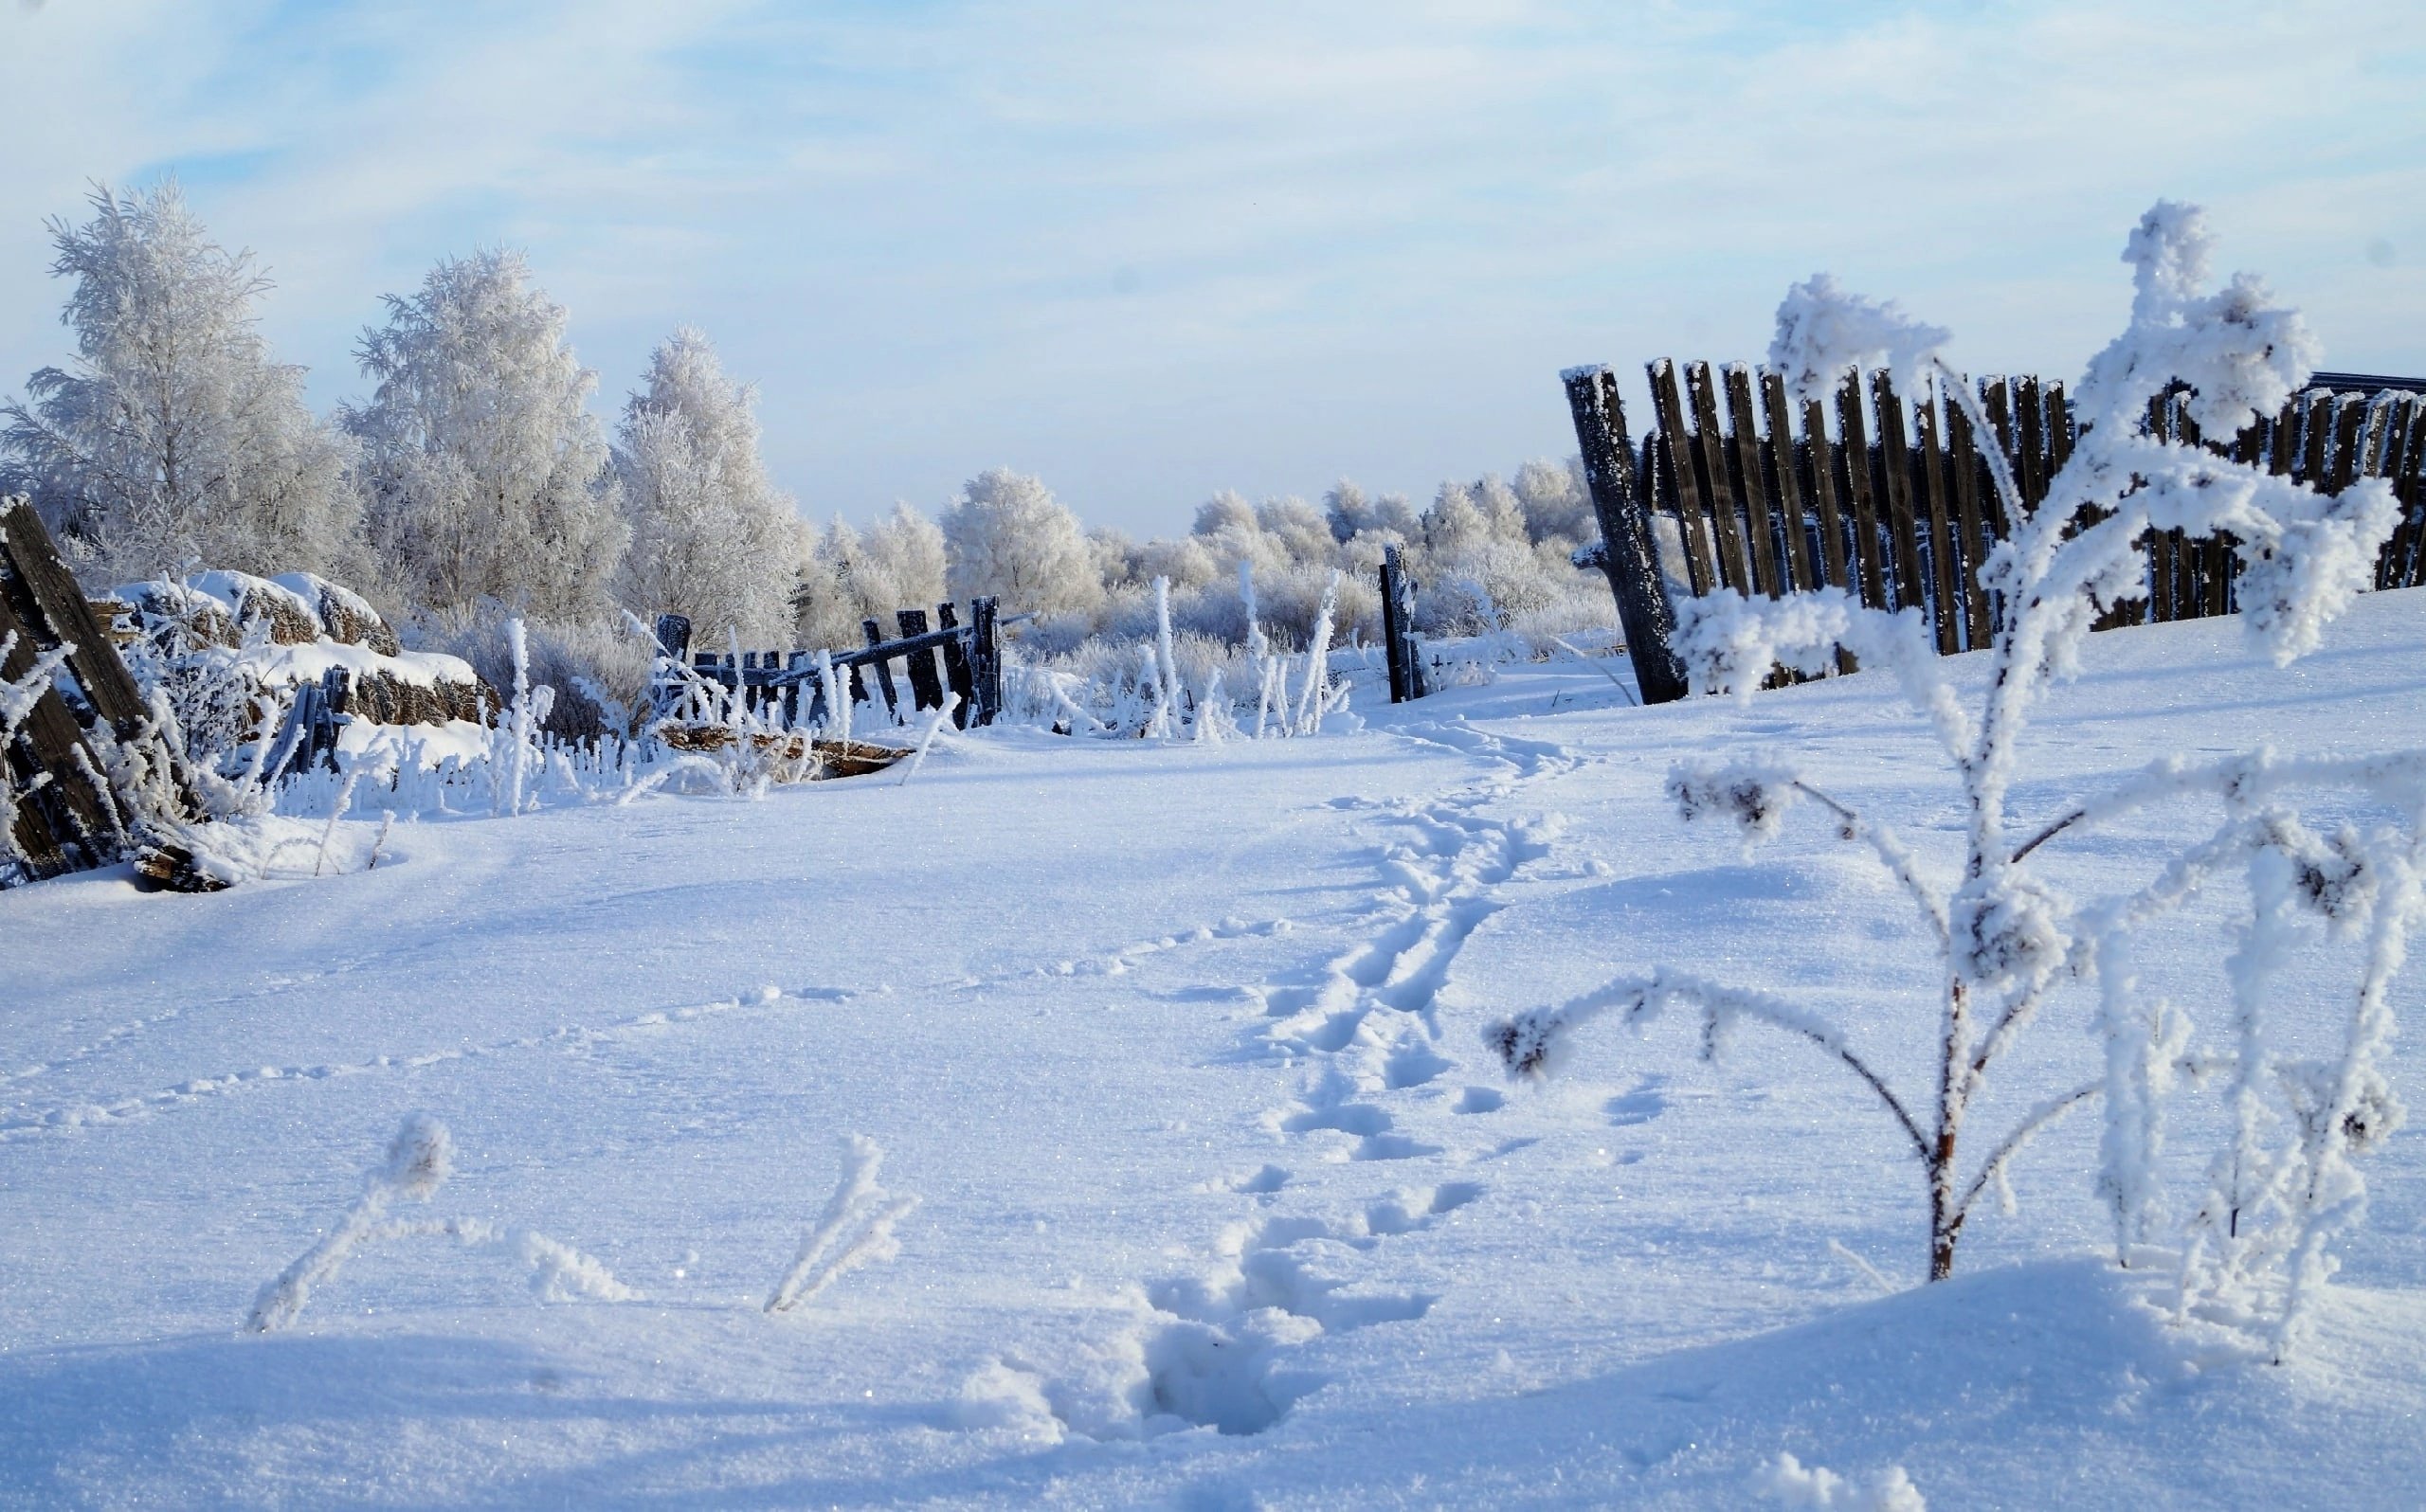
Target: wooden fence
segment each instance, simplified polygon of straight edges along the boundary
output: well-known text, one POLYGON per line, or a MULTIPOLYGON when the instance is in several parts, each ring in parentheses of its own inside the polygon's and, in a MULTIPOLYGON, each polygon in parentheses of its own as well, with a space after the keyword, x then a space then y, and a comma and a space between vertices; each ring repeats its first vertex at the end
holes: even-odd
POLYGON ((1386 546, 1379 575, 1389 699, 1393 705, 1425 697, 1429 692, 1419 640, 1412 624, 1417 585, 1405 573, 1401 547, 1386 546))
MULTIPOLYGON (((1935 391, 1903 396, 1885 372, 1848 372, 1829 400, 1796 404, 1774 370, 1661 360, 1647 365, 1656 425, 1635 448, 1610 369, 1584 367, 1563 374, 1604 546, 1597 558, 1608 572, 1645 702, 1672 701, 1687 691, 1667 643, 1674 625, 1672 591, 1704 595, 1721 587, 1769 596, 1824 585, 1844 588, 1874 608, 1920 608, 1945 655, 1984 646, 1995 631, 1997 608, 1977 580, 1979 565, 2010 530, 1980 448, 1994 443, 2011 462, 2025 511, 2037 509, 2074 445, 2074 424, 2061 384, 2027 377, 1980 379, 1980 394, 1994 438, 1975 437, 1962 408, 1935 391)), ((2378 563, 2379 587, 2417 585, 2426 570, 2421 540, 2421 454, 2426 454, 2426 383, 2326 372, 2274 417, 2231 437, 2202 437, 2175 392, 2152 401, 2147 423, 2155 435, 2194 442, 2336 494, 2362 477, 2391 478, 2403 507, 2401 524, 2378 563)), ((2189 541, 2179 532, 2152 532, 2145 596, 2109 611, 2098 628, 2233 613, 2237 559, 2222 541, 2189 541)))
MULTIPOLYGON (((985 596, 970 601, 969 623, 961 624, 954 603, 938 604, 933 629, 924 609, 901 609, 895 614, 899 637, 887 640, 875 618, 863 621, 864 647, 829 654, 832 667, 848 676, 853 702, 873 702, 867 684, 871 675, 890 717, 898 717, 900 691, 892 663, 901 661, 914 710, 941 709, 947 688, 959 697, 952 718, 960 728, 989 725, 1001 714, 1003 701, 997 600, 985 596)), ((816 725, 826 717, 815 652, 799 650, 730 653, 691 653, 691 621, 670 613, 659 618, 655 630, 662 652, 677 661, 687 659, 699 675, 743 694, 748 709, 771 712, 785 725, 816 725)))
MULTIPOLYGON (((13 801, 14 865, 0 862, 0 885, 15 871, 31 880, 114 863, 130 855, 137 843, 135 825, 108 783, 95 742, 100 737, 131 746, 153 741, 143 696, 119 657, 110 631, 63 563, 38 513, 25 498, 0 499, 0 639, 9 641, 0 681, 23 681, 43 655, 68 648, 63 661, 0 752, 0 779, 13 801)), ((154 752, 183 788, 183 771, 173 753, 154 752)))

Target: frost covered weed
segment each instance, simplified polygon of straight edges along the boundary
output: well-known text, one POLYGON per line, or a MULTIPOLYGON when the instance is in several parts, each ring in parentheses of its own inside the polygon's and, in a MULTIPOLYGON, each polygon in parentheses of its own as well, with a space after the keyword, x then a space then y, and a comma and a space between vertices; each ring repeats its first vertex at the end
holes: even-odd
POLYGON ((1067 733, 1163 740, 1220 740, 1231 735, 1271 738, 1318 734, 1327 719, 1349 709, 1351 683, 1332 671, 1334 625, 1346 580, 1334 570, 1316 607, 1308 651, 1292 655, 1276 649, 1258 620, 1254 577, 1242 566, 1239 588, 1247 628, 1243 645, 1236 648, 1201 632, 1173 629, 1169 582, 1157 578, 1152 594, 1155 618, 1151 633, 1129 639, 1094 639, 1058 656, 1032 660, 1005 657, 1005 718, 1011 722, 1049 726, 1067 733))
MULTIPOLYGON (((1980 569, 2002 611, 1977 710, 1957 698, 1918 609, 1873 611, 1837 588, 1749 601, 1727 592, 1683 604, 1675 644, 1696 687, 1747 699, 1776 665, 1819 675, 1844 650, 1891 675, 1944 748, 1968 815, 1962 868, 1950 890, 1930 879, 1900 839, 1779 762, 1679 764, 1667 789, 1684 818, 1727 825, 1748 845, 1774 837, 1798 802, 1820 806, 1842 839, 1866 846, 1913 900, 1946 982, 1934 1035, 1938 1074, 1926 1103, 1897 1093, 1835 1025, 1786 999, 1663 969, 1498 1022, 1486 1035, 1515 1075, 1549 1071, 1567 1030, 1610 1008, 1639 1028, 1673 1007, 1698 1014, 1712 1054, 1747 1021, 1801 1037, 1863 1081, 1907 1136, 1927 1185, 1929 1279, 1950 1274, 1963 1227, 1984 1193, 2008 1202, 2007 1166, 2035 1135, 2080 1104, 2102 1101, 2106 1121, 2095 1189, 2110 1212, 2118 1263, 2163 1236, 2179 1243, 2181 1311, 2243 1328, 2279 1358, 2294 1344, 2302 1305, 2333 1271, 2327 1245, 2363 1216, 2365 1190, 2353 1162, 2398 1128, 2402 1114, 2382 1069, 2394 1024, 2386 994, 2419 907, 2419 821, 2426 817, 2426 752, 2349 761, 2285 760, 2265 752, 2199 765, 2175 757, 2027 832, 2006 811, 2027 715, 2054 680, 2075 672, 2080 643, 2104 607, 2143 593, 2150 531, 2222 539, 2239 555, 2243 630, 2281 666, 2317 647, 2323 628, 2364 588, 2398 513, 2387 484, 2364 479, 2335 497, 2145 429, 2149 400, 2179 383, 2203 433, 2226 436, 2277 411, 2306 380, 2317 351, 2300 320, 2246 274, 2207 293, 2208 233, 2197 209, 2166 203, 2144 216, 2127 249, 2138 288, 2129 326, 2091 364, 2077 391, 2080 441, 2036 513, 2026 512, 1999 451, 1984 451, 2014 531, 1980 569), (2142 931, 2237 869, 2254 905, 2226 966, 2232 996, 2227 1046, 2195 1053, 2188 1015, 2146 991, 2131 969, 2131 945, 2142 931), (2214 800, 2223 819, 2137 892, 2077 903, 2034 873, 2033 856, 2047 843, 2167 800, 2214 800), (2000 1056, 2067 982, 2093 989, 2103 1074, 2043 1099, 1978 1156, 1964 1142, 1966 1117, 2000 1056), (2364 962, 2330 1058, 2288 1060, 2270 1031, 2268 990, 2296 941, 2319 932, 2361 943, 2364 962), (2158 1175, 2165 1100, 2175 1087, 2220 1079, 2233 1126, 2194 1209, 2166 1232, 2158 1175), (2295 789, 2355 796, 2393 810, 2399 824, 2314 832, 2289 800, 2295 789)), ((1788 295, 1769 361, 1808 396, 1851 364, 1884 361, 1930 375, 1985 438, 1996 437, 1968 384, 1934 355, 1945 335, 1818 278, 1788 295)))
POLYGON ((855 1133, 843 1139, 842 1175, 821 1216, 764 1306, 768 1313, 785 1312, 817 1296, 845 1273, 865 1264, 894 1258, 899 1251, 894 1227, 919 1204, 916 1197, 896 1197, 876 1183, 884 1152, 870 1140, 855 1133))
POLYGON ((544 1300, 560 1301, 578 1295, 608 1301, 631 1300, 640 1294, 622 1285, 600 1262, 542 1233, 470 1218, 407 1220, 388 1217, 389 1210, 399 1199, 427 1203, 452 1173, 453 1142, 444 1125, 425 1113, 407 1114, 381 1163, 366 1174, 363 1192, 337 1225, 263 1288, 245 1323, 246 1331, 268 1334, 290 1326, 300 1315, 315 1288, 331 1280, 353 1253, 369 1244, 410 1237, 452 1237, 466 1245, 505 1250, 531 1272, 533 1287, 544 1300))

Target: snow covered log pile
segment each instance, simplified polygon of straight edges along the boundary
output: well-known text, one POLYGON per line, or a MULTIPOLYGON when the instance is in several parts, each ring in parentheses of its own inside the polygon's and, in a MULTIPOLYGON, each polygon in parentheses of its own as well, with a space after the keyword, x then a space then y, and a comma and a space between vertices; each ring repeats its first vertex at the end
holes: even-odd
POLYGON ((342 586, 304 572, 266 579, 230 571, 207 571, 182 580, 156 580, 122 585, 112 591, 136 628, 160 655, 173 658, 224 651, 232 671, 253 689, 283 694, 340 673, 331 710, 377 726, 436 726, 457 721, 483 725, 504 706, 498 692, 458 657, 403 650, 394 632, 366 601, 342 586))

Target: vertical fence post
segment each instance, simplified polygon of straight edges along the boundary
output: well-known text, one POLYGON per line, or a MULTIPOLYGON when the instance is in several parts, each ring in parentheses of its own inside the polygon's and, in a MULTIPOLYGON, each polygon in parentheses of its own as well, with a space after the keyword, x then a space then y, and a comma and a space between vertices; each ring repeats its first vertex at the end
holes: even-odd
POLYGON ((1000 715, 1003 706, 1001 656, 998 641, 997 599, 987 596, 971 600, 970 669, 976 695, 976 710, 971 723, 981 727, 989 725, 1000 715))
POLYGON ((1397 546, 1387 546, 1381 570, 1381 595, 1390 702, 1396 704, 1421 698, 1428 693, 1422 668, 1421 648, 1411 623, 1415 585, 1405 573, 1402 549, 1397 546))
MULTIPOLYGON (((905 659, 914 710, 924 710, 943 707, 943 682, 937 672, 935 651, 932 648, 921 648, 906 653, 905 659)), ((930 629, 928 615, 924 609, 905 608, 896 611, 896 618, 901 636, 906 639, 926 635, 930 629)))
POLYGON ((1681 699, 1689 688, 1668 642, 1675 622, 1658 561, 1649 507, 1638 483, 1614 374, 1605 365, 1571 369, 1563 374, 1589 490, 1603 539, 1602 567, 1608 577, 1643 703, 1654 704, 1681 699))
MULTIPOLYGON (((963 634, 941 647, 947 683, 959 701, 954 706, 953 717, 956 728, 968 729, 974 713, 975 685, 969 651, 970 635, 963 634)), ((960 629, 955 604, 946 602, 937 605, 937 623, 941 629, 960 629)))
MULTIPOLYGON (((889 723, 897 723, 899 718, 897 693, 888 659, 879 658, 873 661, 872 666, 885 704, 889 723)), ((872 648, 884 644, 884 639, 878 621, 873 617, 862 621, 863 633, 867 646, 872 648)), ((865 699, 865 693, 855 686, 855 700, 865 699)))

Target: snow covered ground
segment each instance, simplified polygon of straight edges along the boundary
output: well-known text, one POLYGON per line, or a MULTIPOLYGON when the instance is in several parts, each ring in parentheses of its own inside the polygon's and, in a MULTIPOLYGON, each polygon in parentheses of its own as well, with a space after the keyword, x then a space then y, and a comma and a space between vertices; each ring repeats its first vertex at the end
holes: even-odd
MULTIPOLYGON (((1537 1089, 1507 1087, 1476 1033, 1486 1020, 1663 963, 1795 995, 1848 1025, 1908 1084, 1928 1073, 1931 981, 1893 885, 1804 821, 1757 861, 1675 819, 1658 789, 1676 755, 1771 745, 1942 858, 1961 821, 1925 738, 1875 675, 1643 711, 1593 671, 1564 662, 1385 712, 1362 735, 1169 748, 1002 731, 948 744, 906 788, 883 775, 738 801, 685 799, 397 827, 376 870, 199 897, 137 895, 121 873, 65 879, 0 894, 0 1492, 8 1505, 1735 1505, 1782 1451, 1861 1480, 1899 1464, 1933 1507, 2417 1506, 2426 1497, 2426 1135, 2407 1130, 2367 1166, 2375 1202, 2308 1355, 2282 1368, 2221 1361, 2149 1308, 2150 1280, 2106 1264, 2091 1115, 2050 1134, 2017 1169, 2019 1215, 1977 1219, 1953 1283, 1924 1288, 1923 1192, 1895 1131, 1837 1068, 1755 1032, 1719 1067, 1700 1063, 1686 1028, 1584 1035, 1572 1071, 1537 1089), (258 1288, 339 1218, 408 1110, 452 1129, 456 1170, 426 1214, 530 1227, 599 1258, 638 1300, 541 1302, 511 1254, 426 1237, 365 1250, 279 1335, 238 1332, 258 1288), (923 1202, 899 1227, 900 1251, 781 1317, 760 1309, 831 1191, 846 1133, 883 1146, 885 1186, 923 1202)), ((2017 807, 2027 816, 2167 749, 2351 752, 2426 745, 2426 591, 2372 596, 2288 673, 2253 661, 2228 621, 2105 634, 2037 725, 2017 807)), ((2017 1053, 1993 1106, 2017 1109, 2094 1070, 2082 1003, 2067 1001, 2017 1053)), ((2218 1013, 2218 907, 2152 943, 2145 964, 2195 1017, 2218 1013)), ((2073 846, 2055 872, 2085 891, 2145 871, 2188 810, 2073 846)), ((2395 1062, 2400 1093, 2426 1107, 2415 1040, 2395 1062)), ((2305 978, 2320 1023, 2342 1009, 2330 971, 2305 978)))

